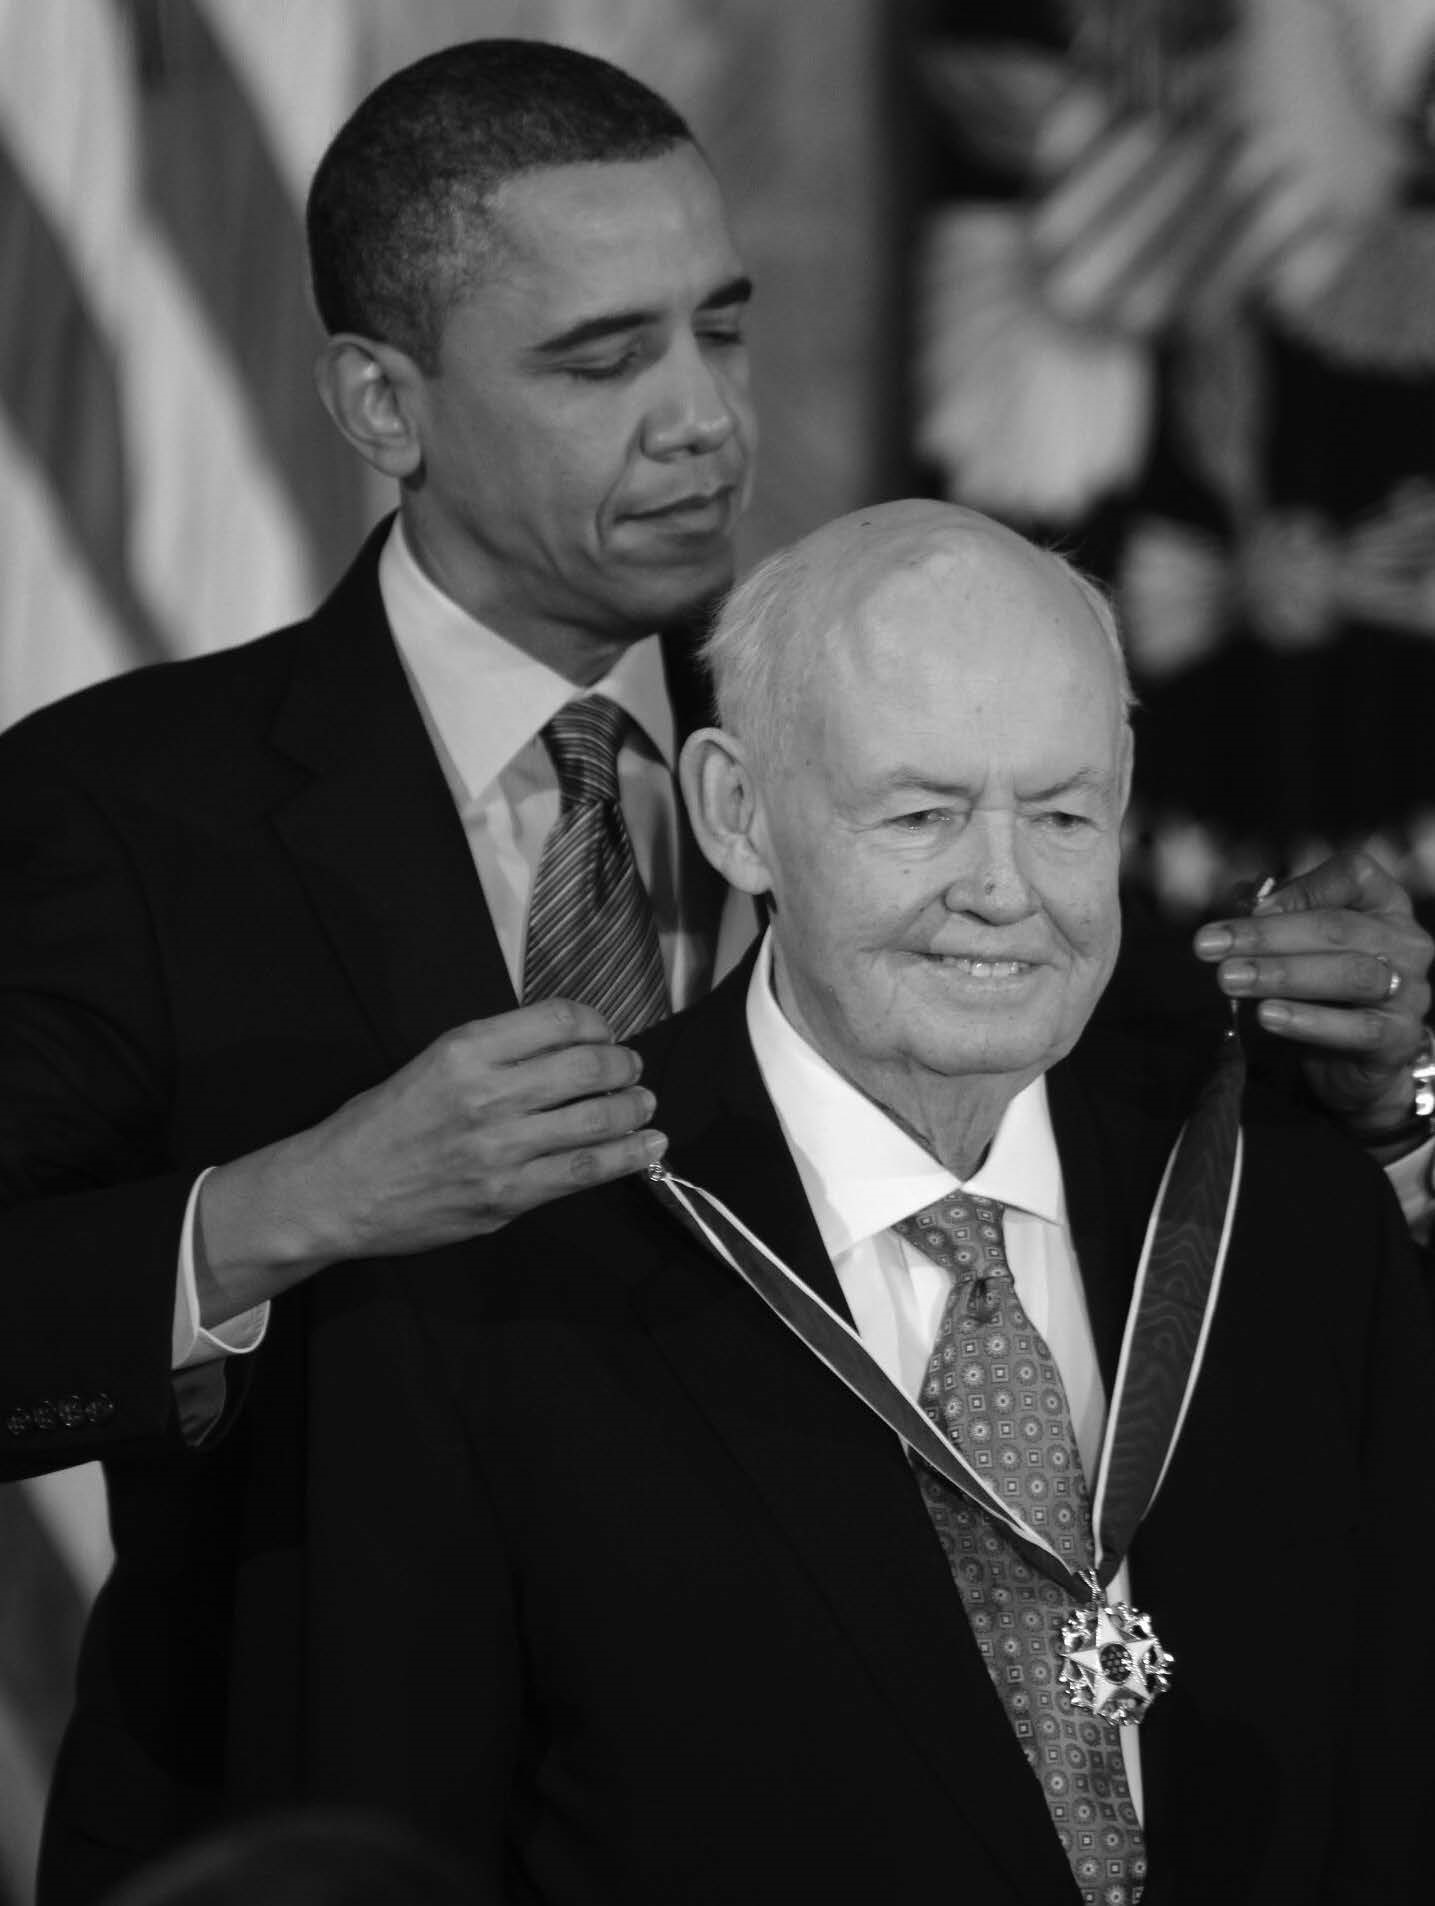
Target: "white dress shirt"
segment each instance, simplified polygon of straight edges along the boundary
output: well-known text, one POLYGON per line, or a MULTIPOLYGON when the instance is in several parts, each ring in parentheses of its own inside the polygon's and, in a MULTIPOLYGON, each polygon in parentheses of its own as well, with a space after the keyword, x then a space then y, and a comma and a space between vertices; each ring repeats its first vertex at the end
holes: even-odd
POLYGON ((605 678, 583 689, 478 622, 427 578, 414 557, 398 518, 380 557, 379 586, 398 650, 456 802, 490 914, 516 991, 521 997, 523 948, 529 903, 545 839, 559 817, 560 787, 540 730, 569 700, 601 692, 632 717, 618 757, 620 800, 638 867, 651 900, 675 1010, 703 996, 711 977, 711 921, 695 915, 697 898, 714 890, 686 826, 675 786, 676 733, 659 638, 655 634, 627 648, 605 678))
MULTIPOLYGON (((422 572, 397 516, 380 556, 377 582, 398 652, 453 795, 510 977, 520 999, 527 913, 544 841, 559 815, 559 788, 540 730, 568 701, 586 693, 605 693, 633 718, 618 754, 620 799, 640 873, 652 900, 673 1007, 689 1005, 707 991, 712 979, 716 920, 709 916, 722 894, 687 830, 674 780, 676 733, 658 636, 629 646, 605 678, 582 690, 469 615, 422 572)), ((201 1176, 192 1191, 182 1230, 172 1334, 172 1369, 178 1372, 223 1356, 251 1352, 262 1341, 269 1308, 263 1304, 211 1332, 200 1326, 194 1257, 194 1223, 201 1176)), ((724 923, 726 933, 741 938, 741 923, 724 923)))
MULTIPOLYGON (((907 1396, 917 1402, 950 1284, 949 1275, 890 1228, 928 1204, 959 1189, 1003 1203, 1006 1251, 1020 1303, 1050 1349, 1065 1387, 1078 1449, 1089 1482, 1094 1478, 1107 1404, 1067 1218, 1062 1176, 1042 1078, 1011 1100, 977 1173, 962 1182, 833 1068, 789 1022, 774 995, 770 935, 761 948, 748 993, 747 1021, 754 1054, 856 1328, 873 1359, 907 1396)), ((1120 1736, 1134 1805, 1142 1813, 1138 1729, 1126 1726, 1120 1736)), ((1129 1575, 1124 1564, 1110 1588, 1114 1599, 1129 1599, 1129 1575)))

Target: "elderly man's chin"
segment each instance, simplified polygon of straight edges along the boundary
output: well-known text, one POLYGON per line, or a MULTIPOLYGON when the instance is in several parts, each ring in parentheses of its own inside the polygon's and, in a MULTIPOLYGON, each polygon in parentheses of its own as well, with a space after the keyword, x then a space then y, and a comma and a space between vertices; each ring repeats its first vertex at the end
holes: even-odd
POLYGON ((1019 1086, 1061 1059, 1077 1041, 1109 976, 1110 966, 1104 962, 1091 972, 1061 972, 1046 966, 1010 976, 955 973, 948 969, 922 973, 894 1000, 892 1016, 874 1041, 874 1059, 884 1044, 893 1057, 947 1078, 1009 1076, 1019 1086))
POLYGON ((960 1023, 927 1023, 907 1028, 907 1035, 895 1043, 897 1060, 952 1081, 968 1078, 1009 1078, 1017 1090, 1058 1060, 1076 1042, 1077 1030, 1048 1022, 994 1023, 965 1019, 960 1023))

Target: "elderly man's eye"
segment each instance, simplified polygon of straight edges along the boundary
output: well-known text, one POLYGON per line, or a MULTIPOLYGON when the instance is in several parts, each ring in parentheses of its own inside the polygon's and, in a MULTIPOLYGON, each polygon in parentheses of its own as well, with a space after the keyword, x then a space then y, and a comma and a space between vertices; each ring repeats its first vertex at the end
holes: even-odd
POLYGON ((912 810, 896 816, 889 824, 900 832, 912 834, 929 834, 956 826, 962 816, 960 810, 949 806, 912 810))

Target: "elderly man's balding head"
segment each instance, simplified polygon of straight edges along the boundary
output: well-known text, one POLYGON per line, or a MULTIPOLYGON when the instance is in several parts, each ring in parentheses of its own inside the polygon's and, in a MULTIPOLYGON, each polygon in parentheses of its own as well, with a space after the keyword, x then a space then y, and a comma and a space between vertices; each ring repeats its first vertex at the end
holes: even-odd
POLYGON ((1124 712, 1134 700, 1114 613, 1100 589, 1057 553, 1040 549, 993 519, 961 507, 924 498, 873 505, 837 519, 768 558, 731 593, 704 649, 721 725, 747 743, 754 768, 781 763, 791 738, 791 725, 815 671, 831 664, 833 645, 862 619, 867 598, 901 590, 904 577, 917 587, 951 588, 954 609, 963 595, 962 568, 979 569, 984 554, 1006 550, 1048 569, 1055 587, 1065 584, 1086 607, 1109 652, 1124 712))
POLYGON ((1099 594, 1065 563, 986 517, 924 500, 865 509, 834 522, 763 565, 729 600, 709 645, 722 726, 693 736, 683 754, 683 783, 703 850, 736 886, 770 897, 777 995, 789 1018, 830 1063, 919 1135, 960 1174, 971 1169, 1009 1098, 1074 1044, 1110 974, 1119 939, 1116 862, 1130 771, 1129 688, 1112 618, 1099 594))

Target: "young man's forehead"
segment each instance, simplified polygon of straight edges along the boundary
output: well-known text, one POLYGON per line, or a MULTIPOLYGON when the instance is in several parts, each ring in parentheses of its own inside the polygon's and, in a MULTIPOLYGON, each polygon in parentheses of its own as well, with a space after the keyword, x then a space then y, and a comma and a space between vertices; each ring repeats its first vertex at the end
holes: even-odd
POLYGON ((695 310, 743 303, 753 288, 716 197, 691 170, 663 172, 664 160, 578 168, 554 168, 521 176, 496 196, 488 243, 480 237, 473 286, 474 297, 495 297, 511 304, 542 304, 553 314, 549 330, 557 332, 620 312, 681 306, 695 310), (576 171, 598 175, 575 186, 569 175, 576 171))
POLYGON ((546 236, 566 244, 600 249, 611 234, 623 240, 636 233, 646 236, 668 233, 717 238, 731 246, 725 201, 715 176, 695 147, 681 146, 650 158, 531 168, 503 182, 489 195, 485 209, 496 228, 514 239, 542 242, 546 236))

